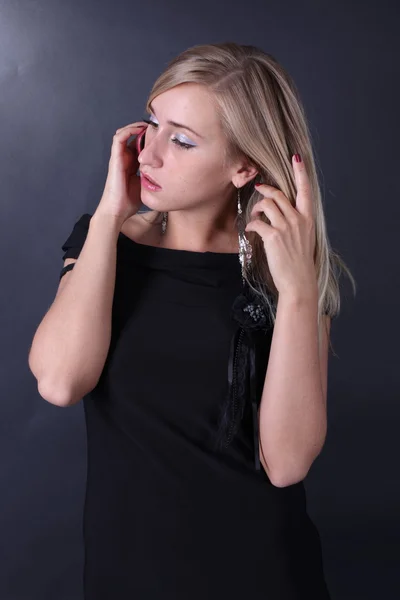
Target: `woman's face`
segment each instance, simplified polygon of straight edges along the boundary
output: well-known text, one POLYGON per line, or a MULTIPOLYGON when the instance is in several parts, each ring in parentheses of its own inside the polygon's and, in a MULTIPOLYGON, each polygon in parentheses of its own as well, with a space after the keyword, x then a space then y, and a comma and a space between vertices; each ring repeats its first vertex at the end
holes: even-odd
POLYGON ((147 128, 145 135, 145 146, 139 155, 140 171, 148 175, 161 186, 162 190, 150 191, 142 185, 141 192, 142 202, 151 209, 163 211, 178 210, 218 204, 232 197, 232 178, 237 169, 230 165, 224 166, 224 156, 226 145, 214 104, 205 87, 198 84, 184 83, 163 93, 153 100, 149 119, 153 122, 147 128), (182 126, 170 124, 176 122, 182 126))

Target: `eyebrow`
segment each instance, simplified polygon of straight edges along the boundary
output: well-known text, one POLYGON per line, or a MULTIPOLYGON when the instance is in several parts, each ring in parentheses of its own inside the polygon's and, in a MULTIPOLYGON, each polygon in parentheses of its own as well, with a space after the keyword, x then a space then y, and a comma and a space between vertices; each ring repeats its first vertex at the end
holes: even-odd
MULTIPOLYGON (((168 120, 170 121, 167 121, 168 124, 178 128, 182 128, 187 130, 190 131, 197 136, 202 139, 204 139, 204 137, 199 134, 195 131, 189 127, 185 125, 172 121, 168 120)), ((155 117, 156 115, 154 108, 153 108, 151 102, 149 105, 150 110, 154 113, 155 117)))

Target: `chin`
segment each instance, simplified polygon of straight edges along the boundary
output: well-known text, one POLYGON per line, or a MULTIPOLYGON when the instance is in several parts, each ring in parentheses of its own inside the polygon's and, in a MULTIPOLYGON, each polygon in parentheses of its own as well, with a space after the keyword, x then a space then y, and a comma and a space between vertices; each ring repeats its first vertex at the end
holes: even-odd
POLYGON ((149 191, 145 190, 141 190, 141 199, 142 201, 145 205, 156 209, 156 206, 160 204, 160 200, 154 197, 155 195, 156 197, 156 193, 149 191))
POLYGON ((151 210, 157 211, 161 211, 162 212, 169 209, 165 209, 165 202, 161 201, 157 198, 153 197, 157 194, 154 194, 151 192, 146 193, 146 192, 141 194, 141 200, 143 205, 144 205, 151 210))
POLYGON ((141 190, 141 199, 144 204, 150 208, 154 210, 161 211, 167 211, 176 209, 176 203, 170 200, 170 196, 166 196, 162 197, 162 191, 153 192, 146 190, 141 190))

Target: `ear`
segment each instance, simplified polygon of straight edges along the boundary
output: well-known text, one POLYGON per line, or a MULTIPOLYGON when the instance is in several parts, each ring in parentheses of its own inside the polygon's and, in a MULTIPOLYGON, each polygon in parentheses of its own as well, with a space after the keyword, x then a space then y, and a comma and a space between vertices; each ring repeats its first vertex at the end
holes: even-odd
POLYGON ((260 175, 256 166, 245 160, 237 169, 232 178, 232 182, 235 186, 240 188, 247 184, 248 182, 253 181, 253 183, 258 183, 257 178, 260 179, 260 175))

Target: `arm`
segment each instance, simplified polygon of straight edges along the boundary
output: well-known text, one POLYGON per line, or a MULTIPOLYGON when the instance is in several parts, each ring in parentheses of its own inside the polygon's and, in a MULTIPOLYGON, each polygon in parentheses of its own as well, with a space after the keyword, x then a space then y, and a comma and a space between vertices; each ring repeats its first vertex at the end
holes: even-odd
POLYGON ((59 406, 68 406, 77 402, 95 386, 102 372, 109 348, 111 337, 111 317, 116 271, 116 245, 121 226, 118 219, 95 213, 91 219, 86 239, 74 268, 62 277, 56 297, 37 329, 33 339, 28 360, 30 369, 37 379, 39 392, 44 399, 59 406))
POLYGON ((326 400, 330 318, 324 315, 322 319, 321 345, 319 347, 317 315, 318 299, 316 294, 309 297, 289 296, 279 296, 275 325, 260 407, 260 460, 273 483, 280 487, 293 484, 304 479, 312 463, 321 451, 326 437, 327 429, 327 419, 326 400))

